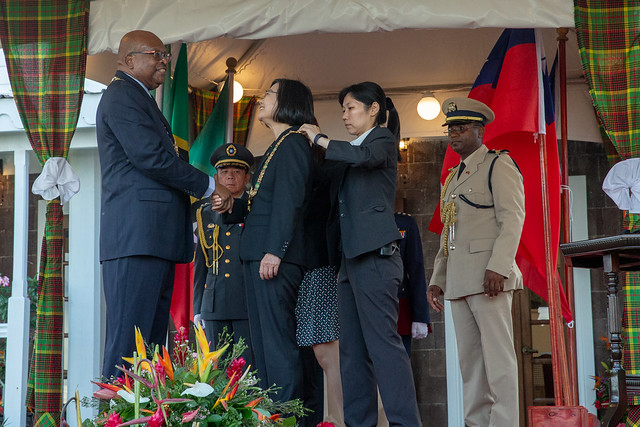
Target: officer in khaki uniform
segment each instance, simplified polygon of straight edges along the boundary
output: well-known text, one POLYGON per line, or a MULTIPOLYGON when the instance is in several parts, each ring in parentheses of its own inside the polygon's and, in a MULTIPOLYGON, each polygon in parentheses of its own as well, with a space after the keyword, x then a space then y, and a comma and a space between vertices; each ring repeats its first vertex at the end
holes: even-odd
MULTIPOLYGON (((208 340, 215 346, 219 335, 225 328, 233 337, 236 343, 241 336, 248 347, 242 356, 249 365, 253 363, 247 308, 247 301, 243 270, 239 255, 239 243, 244 223, 225 223, 225 214, 221 214, 211 209, 211 205, 207 203, 198 209, 196 214, 197 224, 197 242, 194 267, 194 290, 193 301, 194 323, 203 325, 208 340)), ((217 170, 219 184, 227 188, 235 199, 248 199, 245 188, 250 178, 249 168, 255 162, 252 153, 243 146, 231 143, 218 147, 211 156, 211 163, 217 170)))
POLYGON ((511 311, 513 291, 522 288, 522 275, 515 262, 515 258, 525 217, 524 190, 522 176, 513 160, 504 152, 489 151, 483 144, 484 125, 492 121, 495 115, 486 104, 468 98, 450 98, 443 103, 451 148, 461 156, 461 163, 452 169, 443 186, 441 197, 441 218, 444 225, 427 294, 430 305, 439 313, 444 307, 439 295, 450 301, 456 336, 463 383, 465 420, 467 426, 482 426, 510 427, 517 426, 519 418, 518 381, 517 362, 514 348, 511 311))

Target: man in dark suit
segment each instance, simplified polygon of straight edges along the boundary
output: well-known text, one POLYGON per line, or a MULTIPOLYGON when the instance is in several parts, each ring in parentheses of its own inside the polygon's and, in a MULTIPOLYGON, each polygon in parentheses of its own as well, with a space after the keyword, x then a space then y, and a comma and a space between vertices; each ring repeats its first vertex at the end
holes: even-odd
MULTIPOLYGON (((197 232, 198 237, 195 258, 193 305, 194 323, 204 327, 207 338, 216 347, 220 333, 226 328, 226 332, 233 335, 233 341, 237 343, 241 337, 248 347, 242 355, 248 365, 253 365, 251 343, 247 307, 247 301, 243 269, 239 253, 239 245, 244 223, 225 223, 223 215, 211 209, 211 205, 207 203, 200 208, 196 215, 198 227, 197 232)), ((211 164, 217 169, 219 184, 229 190, 234 198, 248 199, 248 195, 245 190, 251 176, 249 169, 255 160, 248 148, 233 143, 220 146, 214 152, 211 158, 211 164)))
POLYGON ((163 83, 169 57, 161 40, 151 32, 133 31, 124 36, 120 42, 116 75, 102 96, 97 113, 97 137, 102 177, 100 254, 106 307, 106 334, 102 374, 105 378, 121 374, 114 366, 122 364, 121 356, 131 356, 135 348, 134 326, 138 326, 146 342, 162 344, 166 338, 174 276, 175 263, 190 261, 194 255, 189 195, 199 198, 212 196, 212 203, 222 210, 229 209, 234 201, 225 187, 216 187, 214 179, 196 169, 178 157, 171 129, 149 91, 163 83))

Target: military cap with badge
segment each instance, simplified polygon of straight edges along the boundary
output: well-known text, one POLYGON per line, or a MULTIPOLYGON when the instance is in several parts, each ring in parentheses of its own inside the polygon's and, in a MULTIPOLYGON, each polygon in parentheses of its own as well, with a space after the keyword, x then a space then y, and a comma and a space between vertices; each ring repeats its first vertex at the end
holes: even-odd
POLYGON ((480 101, 471 98, 463 97, 453 97, 445 100, 442 105, 442 112, 446 115, 446 120, 443 126, 470 123, 479 123, 483 125, 491 123, 495 117, 494 112, 485 104, 480 101))
POLYGON ((254 157, 250 151, 245 147, 236 143, 228 143, 217 148, 213 153, 210 159, 211 164, 216 168, 235 167, 244 168, 248 171, 254 162, 254 157))

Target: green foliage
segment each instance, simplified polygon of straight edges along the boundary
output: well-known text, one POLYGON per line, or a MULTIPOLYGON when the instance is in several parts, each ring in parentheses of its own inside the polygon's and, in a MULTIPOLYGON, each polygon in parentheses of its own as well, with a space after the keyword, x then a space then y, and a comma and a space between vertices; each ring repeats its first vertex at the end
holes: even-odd
POLYGON ((109 427, 134 421, 151 426, 177 426, 185 424, 232 427, 256 426, 261 425, 296 426, 296 417, 304 416, 305 410, 299 400, 284 402, 276 402, 271 398, 276 388, 261 389, 254 374, 240 357, 246 346, 242 340, 234 345, 230 335, 221 335, 216 350, 210 351, 202 329, 197 329, 196 334, 198 345, 195 350, 190 347, 186 352, 188 335, 181 331, 176 334, 174 353, 172 360, 166 350, 146 349, 137 331, 138 352, 133 357, 133 368, 123 369, 123 377, 112 379, 107 383, 97 383, 101 388, 92 399, 83 399, 82 405, 101 408, 98 416, 83 423, 83 427, 103 425, 109 427))
MULTIPOLYGON (((32 338, 34 334, 36 321, 37 295, 38 281, 37 277, 27 278, 27 295, 30 300, 30 337, 32 338)), ((6 323, 8 320, 8 300, 12 292, 12 287, 9 278, 0 274, 0 323, 6 323)), ((0 381, 4 384, 6 366, 5 368, 6 358, 6 339, 0 339, 0 381)), ((2 403, 0 400, 0 410, 2 407, 2 403)), ((31 338, 29 341, 32 342, 31 338)))
MULTIPOLYGON (((27 278, 27 295, 30 299, 31 321, 31 330, 35 330, 35 319, 37 304, 37 294, 38 280, 36 276, 27 278)), ((10 282, 8 286, 4 286, 0 285, 0 323, 6 323, 8 319, 8 300, 12 292, 12 287, 10 282)), ((0 274, 0 278, 3 278, 2 274, 0 274)), ((0 283, 4 283, 1 279, 0 283)))

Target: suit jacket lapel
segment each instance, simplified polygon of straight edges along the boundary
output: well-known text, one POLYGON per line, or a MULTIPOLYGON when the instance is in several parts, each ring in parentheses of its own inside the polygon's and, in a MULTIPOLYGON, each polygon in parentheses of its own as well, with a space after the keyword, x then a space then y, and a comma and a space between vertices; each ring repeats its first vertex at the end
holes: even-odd
POLYGON ((165 128, 173 143, 173 135, 172 130, 170 125, 162 113, 153 97, 150 96, 144 89, 141 85, 130 76, 119 70, 115 72, 117 77, 126 81, 133 86, 136 90, 140 92, 144 97, 153 107, 151 110, 153 111, 157 119, 162 122, 165 128))

